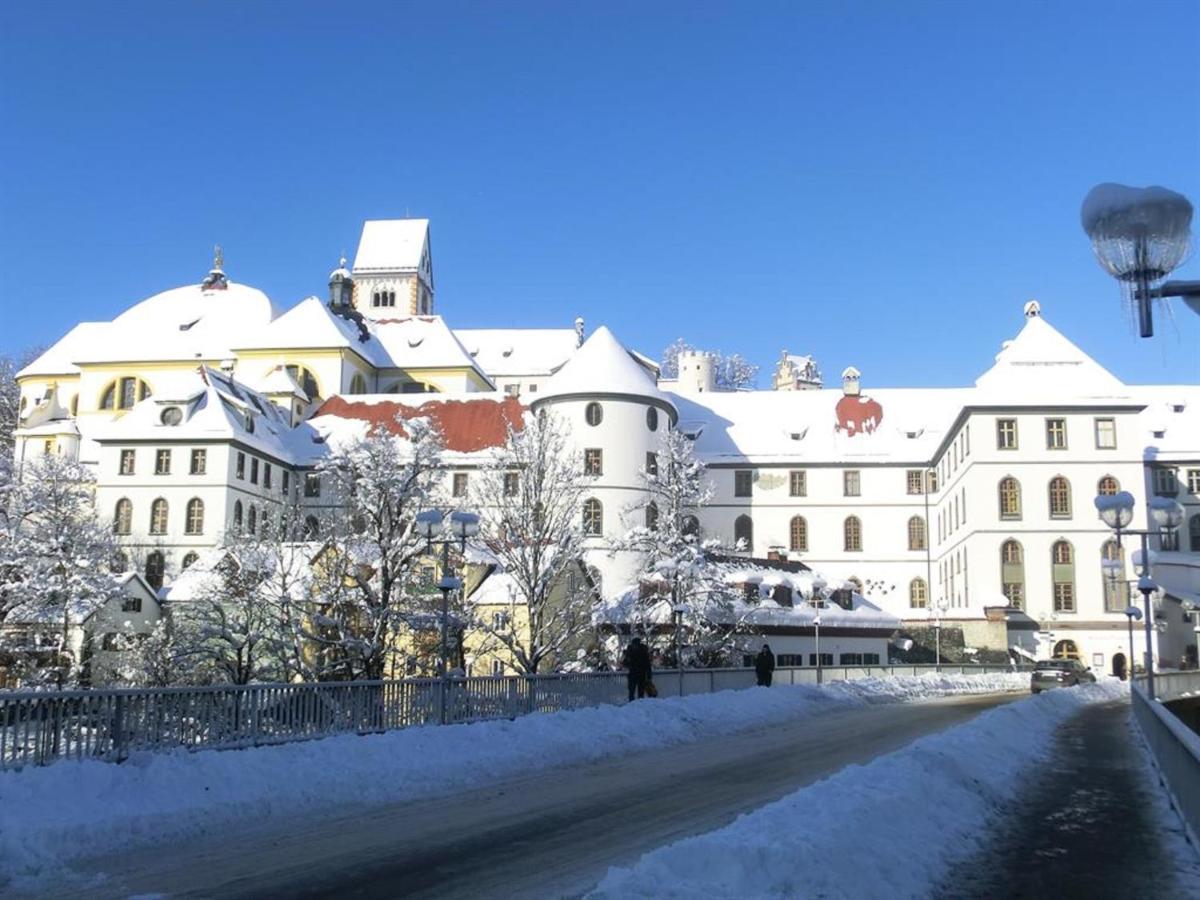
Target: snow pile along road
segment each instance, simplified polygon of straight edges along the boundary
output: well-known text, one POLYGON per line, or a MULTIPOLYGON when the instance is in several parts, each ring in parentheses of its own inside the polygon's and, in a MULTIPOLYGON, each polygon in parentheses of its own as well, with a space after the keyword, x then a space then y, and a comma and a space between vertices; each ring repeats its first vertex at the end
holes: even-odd
POLYGON ((37 878, 56 870, 65 859, 126 851, 136 846, 169 842, 218 828, 410 800, 475 787, 560 766, 580 764, 868 704, 907 701, 954 694, 1028 690, 1028 673, 937 675, 873 679, 816 686, 781 686, 730 691, 455 726, 416 728, 369 736, 347 735, 294 744, 234 751, 136 755, 120 766, 91 760, 0 773, 0 888, 8 876, 37 878))
POLYGON ((1126 697, 1128 686, 1116 681, 1049 692, 987 711, 970 722, 924 738, 863 766, 853 766, 736 820, 725 828, 651 851, 630 868, 613 868, 590 896, 593 900, 612 898, 805 898, 912 898, 929 896, 952 864, 982 847, 996 812, 1010 800, 1031 765, 1047 755, 1056 727, 1083 705, 1126 697))

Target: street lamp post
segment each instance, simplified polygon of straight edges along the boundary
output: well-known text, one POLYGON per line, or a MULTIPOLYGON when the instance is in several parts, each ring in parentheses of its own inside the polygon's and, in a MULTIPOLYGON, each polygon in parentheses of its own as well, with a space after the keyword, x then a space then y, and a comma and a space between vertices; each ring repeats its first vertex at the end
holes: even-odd
POLYGON ((1133 634, 1133 621, 1142 619, 1142 613, 1135 605, 1131 604, 1126 607, 1124 613, 1127 617, 1128 625, 1129 659, 1128 669, 1129 667, 1128 675, 1132 690, 1133 676, 1133 669, 1135 653, 1133 634))
MULTIPOLYGON (((1128 530, 1133 518, 1135 499, 1129 492, 1122 491, 1115 494, 1097 496, 1094 501, 1100 518, 1107 526, 1114 530, 1119 554, 1123 534, 1138 535, 1141 542, 1140 561, 1135 558, 1135 571, 1139 569, 1138 590, 1143 594, 1145 641, 1145 653, 1144 666, 1146 672, 1148 696, 1152 701, 1155 697, 1153 662, 1153 633, 1154 621, 1151 599, 1158 587, 1151 577, 1151 556, 1148 544, 1149 530, 1128 530)), ((1181 525, 1184 514, 1183 507, 1173 499, 1155 496, 1148 501, 1150 519, 1157 527, 1159 533, 1172 532, 1181 525)))
POLYGON ((827 582, 819 575, 812 579, 810 603, 816 611, 814 618, 815 640, 814 648, 817 670, 816 674, 817 684, 823 683, 822 664, 820 649, 820 630, 821 618, 820 611, 827 582))
POLYGON ((462 589, 462 580, 451 573, 449 553, 451 545, 456 544, 464 553, 467 540, 479 532, 479 515, 470 512, 457 511, 451 512, 449 525, 450 535, 437 541, 444 528, 444 512, 435 509, 421 512, 416 516, 415 527, 417 534, 425 539, 428 553, 432 554, 434 545, 440 545, 442 570, 438 586, 441 593, 439 673, 440 692, 440 723, 447 724, 448 669, 448 630, 449 596, 452 591, 462 589))
POLYGON ((684 678, 682 654, 682 631, 683 617, 686 607, 677 602, 675 585, 672 589, 673 599, 672 612, 674 623, 674 637, 676 664, 678 675, 678 696, 682 697, 684 693, 684 678))
POLYGON ((936 671, 940 673, 941 667, 940 636, 942 625, 941 619, 943 614, 947 611, 949 607, 944 598, 939 598, 935 603, 933 607, 935 638, 935 663, 936 671))

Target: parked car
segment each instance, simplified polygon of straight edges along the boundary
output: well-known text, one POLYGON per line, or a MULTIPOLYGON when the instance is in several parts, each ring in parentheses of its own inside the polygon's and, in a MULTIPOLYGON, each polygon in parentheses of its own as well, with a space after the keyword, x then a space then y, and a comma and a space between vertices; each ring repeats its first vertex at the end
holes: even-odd
POLYGON ((1056 688, 1076 686, 1082 683, 1096 683, 1096 678, 1090 669, 1077 660, 1065 658, 1038 661, 1031 676, 1031 693, 1036 694, 1042 691, 1056 688))

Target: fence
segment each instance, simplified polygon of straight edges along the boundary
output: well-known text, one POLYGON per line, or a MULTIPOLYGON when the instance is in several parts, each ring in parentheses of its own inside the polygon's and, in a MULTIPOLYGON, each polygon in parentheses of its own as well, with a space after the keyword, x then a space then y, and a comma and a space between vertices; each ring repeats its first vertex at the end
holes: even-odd
MULTIPOLYGON (((243 748, 349 733, 364 734, 441 723, 453 724, 618 703, 626 698, 626 678, 619 672, 496 677, 408 680, 35 692, 0 692, 0 770, 47 764, 62 759, 96 759, 119 762, 135 752, 243 748)), ((740 668, 657 671, 654 679, 661 696, 689 695, 753 686, 754 670, 740 668)), ((820 670, 825 682, 934 672, 935 666, 835 666, 820 670)), ((775 671, 775 684, 815 684, 819 676, 815 668, 784 668, 775 671)), ((1005 666, 942 665, 942 673, 963 674, 1013 671, 1005 666)))
POLYGON ((1161 700, 1184 694, 1188 687, 1200 687, 1200 677, 1193 673, 1161 673, 1155 675, 1156 689, 1161 701, 1151 701, 1145 693, 1145 678, 1135 679, 1132 695, 1132 706, 1135 719, 1173 803, 1187 827, 1192 845, 1200 848, 1200 735, 1190 730, 1185 723, 1162 704, 1161 700))

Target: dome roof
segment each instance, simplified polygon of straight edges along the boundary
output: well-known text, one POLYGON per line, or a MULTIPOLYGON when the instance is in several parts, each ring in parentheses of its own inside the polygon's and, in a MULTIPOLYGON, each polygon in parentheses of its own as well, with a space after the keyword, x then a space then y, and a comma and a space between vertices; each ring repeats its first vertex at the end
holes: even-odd
POLYGON ((149 329, 189 330, 202 327, 206 330, 229 328, 242 330, 267 324, 279 315, 279 310, 263 291, 230 281, 225 289, 207 291, 199 285, 189 285, 165 291, 150 297, 134 305, 114 319, 114 323, 130 328, 149 329))

